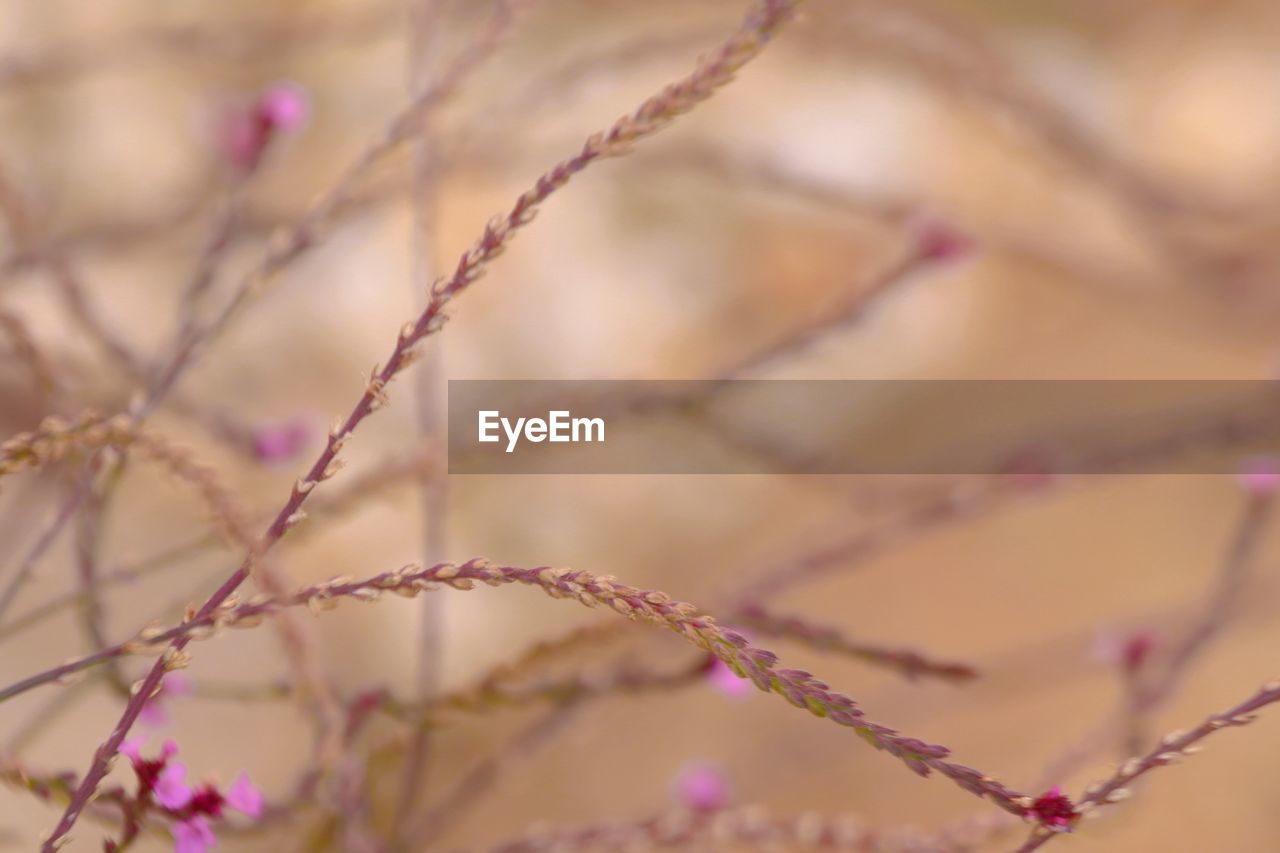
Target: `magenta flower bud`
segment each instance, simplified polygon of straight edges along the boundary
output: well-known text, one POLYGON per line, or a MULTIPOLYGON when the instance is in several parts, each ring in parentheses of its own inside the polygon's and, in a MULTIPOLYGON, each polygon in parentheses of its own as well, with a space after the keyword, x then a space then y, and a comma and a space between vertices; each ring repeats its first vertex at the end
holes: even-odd
POLYGON ((1093 650, 1095 658, 1108 665, 1118 667, 1126 673, 1135 673, 1147 663, 1160 644, 1158 633, 1149 629, 1142 628, 1123 632, 1108 632, 1099 634, 1094 643, 1093 650))
POLYGON ((930 262, 947 263, 963 260, 973 255, 976 249, 976 242, 972 237, 947 220, 931 215, 926 215, 918 218, 909 225, 909 230, 914 240, 917 253, 919 257, 930 262))
POLYGON ((308 102, 305 90, 297 84, 285 82, 275 84, 267 89, 259 99, 257 109, 276 131, 290 132, 299 128, 308 115, 308 102))
POLYGON ((305 92, 300 86, 290 83, 277 83, 265 90, 249 106, 229 109, 222 115, 220 137, 223 157, 232 168, 243 174, 254 171, 258 166, 268 146, 278 134, 294 131, 305 121, 308 113, 308 104, 305 92))
POLYGON ((1060 787, 1056 786, 1035 800, 1026 813, 1026 817, 1055 832, 1069 832, 1081 816, 1069 798, 1061 792, 1060 787))

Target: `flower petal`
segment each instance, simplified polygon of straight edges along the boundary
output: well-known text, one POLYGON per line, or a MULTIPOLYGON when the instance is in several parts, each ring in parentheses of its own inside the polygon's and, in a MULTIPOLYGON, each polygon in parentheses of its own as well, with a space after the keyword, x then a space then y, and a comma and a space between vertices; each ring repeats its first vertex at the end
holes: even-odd
POLYGON ((203 853, 217 844, 217 839, 207 821, 202 817, 197 816, 174 824, 171 829, 174 840, 174 853, 203 853))
POLYGON ((247 774, 242 771, 224 793, 224 797, 227 805, 234 809, 252 817, 260 817, 263 811, 264 800, 261 791, 250 780, 247 774))
POLYGON ((162 693, 172 697, 181 697, 189 695, 192 690, 191 679, 183 673, 177 672, 171 672, 164 679, 162 683, 162 693))
POLYGON ((191 800, 193 792, 185 783, 186 767, 180 762, 175 762, 165 766, 158 776, 154 788, 156 800, 163 806, 174 811, 179 810, 186 806, 191 800))
POLYGON ((145 737, 137 737, 126 740, 119 746, 119 752, 125 755, 129 758, 136 764, 142 761, 141 752, 141 748, 145 741, 145 737))
POLYGON ((158 695, 145 703, 139 713, 138 718, 139 723, 149 728, 163 728, 169 724, 169 715, 160 700, 160 696, 158 695))

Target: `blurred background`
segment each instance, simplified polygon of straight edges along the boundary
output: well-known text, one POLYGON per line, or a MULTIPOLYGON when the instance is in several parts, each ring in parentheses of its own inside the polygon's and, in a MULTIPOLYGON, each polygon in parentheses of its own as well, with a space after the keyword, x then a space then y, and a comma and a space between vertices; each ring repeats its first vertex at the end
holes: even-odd
MULTIPOLYGON (((905 275, 855 321, 821 329, 750 371, 755 378, 1266 379, 1276 376, 1280 206, 1280 7, 1268 2, 809 1, 799 19, 728 88, 626 157, 598 163, 565 187, 451 311, 452 321, 343 451, 349 467, 322 488, 351 498, 316 511, 273 552, 294 586, 441 559, 584 568, 730 616, 748 582, 835 542, 823 572, 765 596, 766 605, 872 642, 966 663, 981 674, 962 683, 917 679, 784 637, 752 638, 858 700, 870 718, 953 749, 957 759, 1031 794, 1058 782, 1074 795, 1129 754, 1114 731, 1060 776, 1045 771, 1125 702, 1126 686, 1108 646, 1139 633, 1162 656, 1203 613, 1250 499, 1231 476, 1096 476, 1011 484, 1003 478, 439 476, 446 379, 695 378, 717 375, 871 286, 908 248, 921 215, 971 237, 972 255, 905 275), (881 546, 840 550, 840 544, 887 528, 881 546), (921 523, 921 505, 974 507, 921 523)), ((122 412, 172 346, 199 270, 213 268, 199 312, 213 316, 272 245, 386 128, 401 108, 491 32, 492 2, 0 1, 0 313, 0 433, 33 429, 47 413, 122 412), (256 150, 235 128, 281 90, 303 107, 256 150), (102 342, 104 328, 142 361, 134 372, 102 342)), ((540 174, 691 66, 739 24, 745 2, 523 2, 491 50, 428 115, 423 131, 363 180, 313 242, 252 298, 147 423, 215 469, 260 528, 277 509, 439 274, 540 174)), ((697 676, 671 686, 453 715, 431 735, 412 815, 436 815, 408 850, 484 846, 520 837, 533 825, 644 819, 672 806, 672 780, 693 761, 719 767, 733 805, 762 804, 778 816, 856 814, 867 826, 938 831, 996 810, 939 778, 920 780, 849 733, 761 693, 737 699, 697 676)), ((190 488, 139 458, 94 519, 74 521, 0 619, 0 679, 5 685, 94 648, 93 625, 112 643, 205 599, 240 556, 204 540, 207 513, 190 488), (112 582, 95 616, 81 594, 85 548, 112 582)), ((305 625, 340 696, 383 687, 405 700, 465 688, 536 643, 611 617, 520 587, 346 605, 305 625)), ((1263 851, 1277 849, 1279 713, 1221 736, 1184 767, 1153 773, 1134 797, 1059 843, 1080 851, 1263 851)), ((270 626, 194 644, 190 695, 167 702, 167 726, 193 776, 251 774, 272 802, 289 802, 313 748, 305 710, 277 689, 290 667, 270 626)), ((1277 544, 1262 520, 1246 579, 1176 690, 1144 719, 1150 737, 1235 704, 1276 672, 1277 544)), ((0 756, 32 773, 82 772, 124 705, 97 674, 74 685, 42 687, 0 704, 0 756)), ((624 628, 514 679, 697 668, 697 650, 645 625, 624 628)), ((0 499, 0 582, 5 582, 66 501, 81 460, 5 480, 0 499)), ((414 738, 407 725, 374 715, 358 747, 392 744, 367 764, 360 794, 374 835, 392 822, 414 738)), ((353 837, 326 833, 324 795, 251 832, 221 832, 226 850, 354 849, 353 837)), ((62 810, 13 785, 0 788, 0 847, 30 850, 62 810)), ((918 849, 1014 850, 1026 831, 1015 824, 963 846, 918 849)), ((69 849, 96 849, 115 826, 84 817, 69 849)), ((141 676, 148 658, 125 658, 124 683, 141 676)), ((136 847, 164 850, 163 832, 136 847)), ((735 849, 703 838, 694 849, 735 849)))

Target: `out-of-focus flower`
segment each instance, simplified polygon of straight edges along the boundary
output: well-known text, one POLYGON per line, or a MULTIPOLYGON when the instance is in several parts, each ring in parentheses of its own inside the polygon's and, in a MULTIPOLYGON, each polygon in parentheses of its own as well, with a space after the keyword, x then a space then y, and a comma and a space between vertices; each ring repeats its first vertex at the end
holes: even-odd
POLYGON ((297 84, 285 82, 275 84, 267 89, 259 99, 257 108, 279 131, 290 131, 298 129, 307 117, 308 103, 305 91, 297 84))
POLYGON ((311 441, 314 433, 310 419, 302 416, 295 416, 278 423, 262 427, 255 431, 253 437, 254 451, 259 460, 265 464, 279 464, 289 461, 311 441))
POLYGON ((1054 459, 1046 447, 1027 447, 1019 450, 1006 460, 1000 471, 1001 478, 1011 486, 1020 490, 1029 491, 1043 490, 1055 484, 1057 480, 1054 459))
POLYGON ((252 817, 260 817, 263 810, 263 796, 242 771, 225 791, 220 791, 216 785, 207 782, 193 788, 186 783, 186 765, 171 760, 177 752, 177 745, 171 740, 165 740, 160 757, 153 759, 144 759, 141 754, 141 739, 133 739, 122 744, 120 751, 131 759, 139 784, 137 801, 140 812, 155 804, 174 820, 171 826, 175 853, 204 853, 218 842, 209 820, 223 818, 224 808, 230 808, 252 817))
POLYGON ((296 130, 304 122, 308 112, 308 103, 305 91, 300 86, 290 83, 277 83, 264 90, 249 106, 228 109, 221 118, 220 143, 224 159, 237 171, 246 174, 256 169, 269 145, 278 134, 296 130))
POLYGON ((682 806, 695 811, 714 811, 725 807, 729 799, 727 779, 719 768, 705 763, 693 763, 685 767, 677 776, 673 783, 672 790, 674 797, 682 806))
POLYGON ((166 727, 170 719, 167 705, 170 700, 188 695, 191 691, 190 681, 184 674, 173 672, 166 675, 161 683, 160 690, 144 704, 138 719, 143 725, 153 728, 166 727))
POLYGON ((726 696, 735 699, 744 698, 752 692, 753 686, 750 681, 738 675, 718 657, 711 656, 706 667, 706 679, 714 688, 726 696))
POLYGON ((922 259, 937 263, 949 263, 967 259, 975 253, 977 244, 973 237, 959 228, 954 223, 935 215, 920 215, 907 226, 915 244, 916 251, 922 259))
POLYGON ((1237 475, 1237 481, 1242 489, 1252 496, 1259 497, 1273 495, 1280 487, 1280 461, 1270 457, 1260 457, 1247 461, 1237 475))
POLYGON ((119 751, 130 759, 139 782, 138 799, 144 800, 150 797, 156 786, 158 779, 172 757, 177 753, 177 745, 172 739, 166 739, 163 743, 160 758, 146 759, 141 756, 141 748, 144 738, 134 738, 123 742, 119 751))
POLYGON ((251 817, 260 817, 262 813, 264 804, 262 793, 249 779, 248 775, 242 771, 224 793, 226 805, 251 817))
POLYGON ((1155 631, 1147 629, 1136 629, 1126 632, 1107 632, 1099 634, 1094 644, 1094 654, 1097 659, 1109 665, 1116 666, 1128 673, 1134 673, 1142 668, 1159 645, 1159 638, 1155 631))
POLYGON ((1035 820, 1041 825, 1056 832, 1069 832, 1081 816, 1068 796, 1062 793, 1060 787, 1056 786, 1035 800, 1026 813, 1027 817, 1035 820))

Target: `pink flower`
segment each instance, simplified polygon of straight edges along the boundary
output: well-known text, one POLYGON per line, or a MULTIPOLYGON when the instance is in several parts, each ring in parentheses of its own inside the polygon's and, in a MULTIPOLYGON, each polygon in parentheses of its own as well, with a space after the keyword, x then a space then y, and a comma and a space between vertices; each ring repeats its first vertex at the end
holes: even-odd
POLYGON ((673 782, 673 794, 679 803, 689 809, 696 811, 715 811, 724 807, 728 800, 728 785, 723 773, 716 767, 710 764, 697 763, 686 766, 673 782))
POLYGON ((299 85, 289 82, 281 82, 270 86, 260 97, 256 108, 271 122, 275 129, 286 132, 295 130, 304 122, 308 113, 308 100, 305 90, 299 85))
POLYGON ((177 745, 171 740, 165 741, 160 758, 144 759, 141 754, 142 739, 131 739, 121 745, 120 752, 130 758, 139 782, 136 807, 140 814, 151 808, 162 810, 173 819, 172 828, 175 853, 201 853, 216 845, 217 840, 209 820, 223 818, 224 808, 231 808, 252 817, 262 816, 264 806, 262 794, 242 771, 224 793, 216 785, 206 782, 192 789, 186 782, 186 765, 169 760, 177 753, 177 745))
POLYGON ((174 823, 171 828, 174 840, 174 853, 203 853, 217 844, 217 839, 206 819, 199 816, 194 816, 187 819, 174 823))
POLYGON ((1248 461, 1237 475, 1237 482, 1244 491, 1253 497, 1263 497, 1275 494, 1280 487, 1280 466, 1275 458, 1267 457, 1260 457, 1248 461))
POLYGON ((712 657, 706 669, 706 679, 713 687, 727 697, 735 699, 741 699, 747 696, 752 692, 753 686, 751 681, 738 675, 718 657, 712 657))
POLYGON ((1124 633, 1107 632, 1099 635, 1094 644, 1094 654, 1098 659, 1107 664, 1120 667, 1124 671, 1131 674, 1142 668, 1159 645, 1159 638, 1155 632, 1147 629, 1137 629, 1124 633))
POLYGON ((249 106, 228 110, 222 117, 220 132, 220 144, 224 158, 237 171, 246 174, 256 169, 271 141, 280 133, 296 130, 306 118, 308 107, 305 91, 294 83, 277 83, 265 90, 249 106))
POLYGON ((933 215, 921 215, 909 224, 908 228, 914 240, 917 254, 923 260, 940 263, 947 263, 967 259, 975 253, 976 245, 972 237, 947 220, 933 215))
POLYGON ((249 779, 246 773, 242 771, 224 794, 225 803, 232 808, 250 817, 260 817, 263 811, 264 801, 262 793, 249 779))
POLYGON ((130 758, 133 767, 139 783, 138 799, 143 800, 150 797, 170 760, 177 752, 177 744, 169 738, 164 741, 160 758, 144 759, 141 754, 142 738, 133 738, 121 744, 120 752, 130 758))
POLYGON ((158 728, 166 726, 169 722, 169 715, 166 706, 168 699, 177 698, 188 695, 191 691, 191 685, 189 679, 183 674, 175 672, 166 675, 161 684, 159 691, 145 703, 139 715, 139 721, 150 728, 158 728))
POLYGON ((254 451, 260 461, 266 464, 276 464, 287 462, 308 445, 314 435, 310 419, 301 416, 297 416, 274 425, 263 427, 256 431, 253 438, 254 451))
POLYGON ((1040 825, 1057 832, 1069 832, 1080 817, 1080 813, 1076 809, 1070 798, 1063 794, 1057 785, 1035 800, 1025 814, 1026 817, 1035 819, 1040 825))
POLYGON ((1055 464, 1051 454, 1045 447, 1026 447, 1018 450, 1005 460, 999 472, 1005 482, 1014 488, 1025 491, 1034 491, 1048 488, 1054 484, 1057 478, 1055 472, 1055 464))

